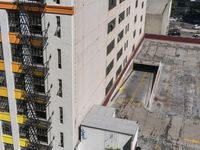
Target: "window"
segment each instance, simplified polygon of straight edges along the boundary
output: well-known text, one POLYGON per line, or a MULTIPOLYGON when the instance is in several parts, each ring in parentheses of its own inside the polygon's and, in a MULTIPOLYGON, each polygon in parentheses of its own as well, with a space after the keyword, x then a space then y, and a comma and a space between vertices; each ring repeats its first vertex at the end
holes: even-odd
POLYGON ((64 147, 64 137, 62 132, 60 132, 60 146, 63 147, 64 147))
POLYGON ((56 16, 57 24, 56 33, 55 31, 55 36, 59 37, 60 39, 61 35, 61 21, 60 16, 56 16))
POLYGON ((143 20, 143 14, 140 19, 141 23, 143 20))
POLYGON ((63 123, 63 108, 61 107, 59 107, 60 117, 60 123, 63 123))
POLYGON ((112 78, 106 87, 105 94, 107 94, 111 88, 113 84, 113 78, 112 78))
POLYGON ((116 19, 113 19, 110 23, 109 21, 107 32, 108 34, 115 28, 116 24, 116 19))
POLYGON ((125 17, 125 11, 124 11, 120 14, 119 15, 119 20, 118 20, 120 24, 124 19, 125 17))
POLYGON ((45 86, 44 79, 45 81, 44 77, 33 77, 34 84, 34 88, 36 92, 43 93, 44 95, 45 91, 45 86))
POLYGON ((138 6, 138 0, 136 0, 135 7, 136 9, 138 6))
POLYGON ((124 35, 124 30, 122 30, 118 35, 118 40, 117 38, 118 44, 120 42, 124 35))
POLYGON ((119 65, 121 66, 117 69, 116 74, 116 78, 118 78, 119 74, 120 74, 122 69, 122 65, 119 65))
POLYGON ((115 45, 115 39, 112 41, 111 42, 107 47, 107 55, 112 51, 115 45))
POLYGON ((142 28, 140 28, 139 33, 140 35, 142 32, 142 28))
POLYGON ((125 28, 125 35, 129 30, 129 24, 127 24, 125 28))
POLYGON ((57 49, 58 53, 58 68, 61 69, 62 68, 61 61, 61 49, 57 49))
POLYGON ((126 10, 126 16, 130 15, 130 5, 126 10))
POLYGON ((109 6, 108 10, 109 10, 113 9, 116 5, 116 0, 109 0, 109 6))
POLYGON ((12 32, 19 32, 20 23, 19 18, 19 13, 16 11, 8 11, 8 15, 9 27, 9 31, 12 32))
POLYGON ((3 134, 12 135, 12 131, 10 122, 8 122, 2 121, 2 130, 3 134))
POLYGON ((45 127, 38 127, 40 126, 36 127, 37 131, 37 137, 39 141, 43 142, 48 143, 48 139, 47 135, 48 133, 48 129, 45 127))
POLYGON ((11 144, 4 144, 4 150, 14 150, 14 146, 11 144))
POLYGON ((138 22, 137 21, 137 14, 134 19, 134 23, 138 22))
POLYGON ((0 43, 0 60, 3 60, 4 59, 3 54, 3 50, 2 43, 0 43))
POLYGON ((126 0, 121 0, 119 2, 121 3, 126 0))
POLYGON ((128 47, 128 39, 124 45, 124 49, 125 51, 128 47))
POLYGON ((59 85, 59 87, 57 95, 60 97, 62 97, 62 80, 60 79, 58 79, 59 85))
POLYGON ((114 61, 113 59, 107 67, 106 70, 106 76, 109 74, 112 69, 114 65, 114 61))
POLYGON ((142 8, 144 8, 144 0, 142 3, 142 8))
POLYGON ((134 30, 133 34, 133 38, 135 38, 136 34, 136 30, 134 30))
POLYGON ((121 48, 117 54, 117 60, 120 60, 118 59, 122 56, 123 50, 123 48, 121 48))
POLYGON ((8 98, 6 97, 1 97, 0 95, 0 111, 3 112, 9 112, 9 107, 8 98))
POLYGON ((35 111, 38 118, 46 119, 46 105, 42 103, 35 102, 35 111))
POLYGON ((0 87, 5 87, 6 85, 6 77, 5 72, 0 70, 0 87))

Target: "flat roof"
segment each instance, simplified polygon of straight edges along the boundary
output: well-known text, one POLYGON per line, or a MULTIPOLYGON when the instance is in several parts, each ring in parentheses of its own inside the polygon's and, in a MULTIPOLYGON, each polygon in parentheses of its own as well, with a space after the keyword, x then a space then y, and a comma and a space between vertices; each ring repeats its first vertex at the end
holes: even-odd
POLYGON ((166 5, 168 4, 169 0, 147 0, 147 14, 162 14, 165 9, 166 5))
POLYGON ((153 73, 149 72, 133 70, 133 71, 123 86, 122 86, 110 105, 119 110, 120 113, 118 114, 121 118, 125 117, 131 120, 139 121, 138 122, 140 130, 139 135, 138 144, 143 149, 154 150, 156 146, 159 149, 188 149, 186 150, 200 149, 200 74, 200 44, 188 43, 169 40, 164 40, 144 38, 143 42, 140 47, 133 61, 138 64, 145 64, 159 67, 154 84, 154 89, 152 93, 152 87, 154 79, 153 73))
POLYGON ((102 106, 94 105, 90 111, 85 118, 81 125, 84 126, 94 128, 101 130, 103 130, 120 133, 120 134, 124 134, 128 135, 133 136, 135 135, 138 129, 138 126, 136 122, 134 121, 126 120, 113 117, 114 113, 115 113, 115 109, 110 107, 106 107, 102 106))

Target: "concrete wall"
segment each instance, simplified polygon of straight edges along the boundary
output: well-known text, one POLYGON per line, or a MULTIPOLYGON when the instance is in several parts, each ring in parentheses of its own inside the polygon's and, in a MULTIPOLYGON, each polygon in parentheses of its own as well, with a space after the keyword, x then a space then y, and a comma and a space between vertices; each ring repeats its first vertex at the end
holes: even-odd
POLYGON ((163 13, 162 26, 161 35, 167 35, 168 33, 169 28, 169 24, 170 20, 168 19, 170 19, 171 9, 172 4, 172 0, 169 0, 168 5, 166 7, 164 12, 163 13))
POLYGON ((146 14, 146 18, 145 29, 145 33, 154 34, 161 34, 162 22, 162 16, 158 14, 154 15, 156 14, 146 14))
POLYGON ((167 4, 162 13, 156 14, 147 13, 146 15, 145 32, 146 33, 150 34, 167 35, 168 33, 169 26, 169 22, 171 11, 172 0, 169 0, 168 4, 167 4))

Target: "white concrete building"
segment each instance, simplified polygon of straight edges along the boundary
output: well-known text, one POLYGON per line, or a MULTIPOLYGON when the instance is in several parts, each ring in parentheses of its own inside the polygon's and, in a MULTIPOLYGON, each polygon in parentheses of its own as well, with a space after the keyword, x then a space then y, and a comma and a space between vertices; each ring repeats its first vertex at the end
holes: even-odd
POLYGON ((89 0, 85 1, 77 0, 46 0, 45 2, 37 0, 22 1, 12 0, 0 0, 0 25, 1 29, 0 36, 0 74, 2 79, 2 83, 0 89, 0 100, 1 104, 0 113, 0 149, 3 150, 13 149, 18 150, 23 149, 46 149, 50 147, 54 150, 72 150, 78 145, 79 133, 79 126, 88 112, 94 104, 101 104, 120 74, 124 69, 127 62, 144 35, 144 30, 146 7, 146 0, 89 0))
POLYGON ((169 22, 171 11, 172 0, 147 0, 147 7, 146 18, 145 29, 145 33, 152 34, 167 35, 168 33, 169 26, 169 22))

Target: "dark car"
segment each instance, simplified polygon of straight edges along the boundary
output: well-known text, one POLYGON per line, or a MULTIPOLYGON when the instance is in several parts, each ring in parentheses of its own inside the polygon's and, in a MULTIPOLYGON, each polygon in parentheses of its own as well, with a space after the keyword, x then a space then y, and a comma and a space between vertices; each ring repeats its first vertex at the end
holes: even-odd
POLYGON ((179 29, 171 29, 170 31, 169 29, 168 35, 175 36, 180 36, 181 34, 179 29))

